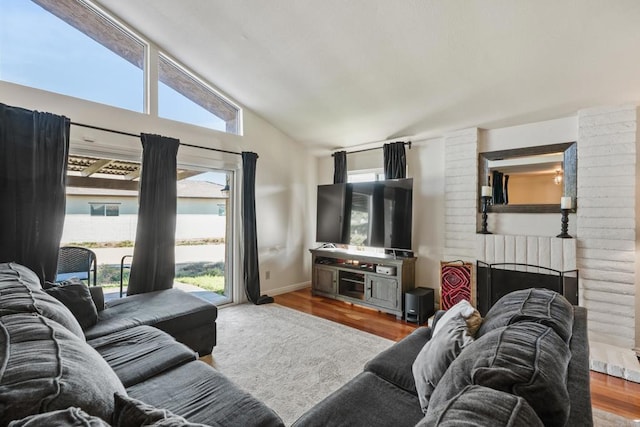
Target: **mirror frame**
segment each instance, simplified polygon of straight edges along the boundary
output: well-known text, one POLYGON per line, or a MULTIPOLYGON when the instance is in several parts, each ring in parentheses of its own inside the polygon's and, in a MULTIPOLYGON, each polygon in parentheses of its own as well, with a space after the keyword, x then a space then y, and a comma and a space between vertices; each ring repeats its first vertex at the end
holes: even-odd
MULTIPOLYGON (((573 203, 573 208, 569 211, 576 213, 577 203, 577 142, 572 142, 505 150, 489 152, 479 153, 478 162, 478 184, 476 192, 478 201, 480 199, 481 191, 481 187, 486 184, 486 178, 489 173, 488 161, 510 158, 521 157, 563 152, 563 176, 564 196, 568 196, 572 197, 573 203)), ((487 212, 498 213, 556 213, 560 212, 560 203, 556 204, 532 204, 510 205, 487 205, 487 212)), ((481 202, 478 205, 478 211, 481 212, 481 202)))

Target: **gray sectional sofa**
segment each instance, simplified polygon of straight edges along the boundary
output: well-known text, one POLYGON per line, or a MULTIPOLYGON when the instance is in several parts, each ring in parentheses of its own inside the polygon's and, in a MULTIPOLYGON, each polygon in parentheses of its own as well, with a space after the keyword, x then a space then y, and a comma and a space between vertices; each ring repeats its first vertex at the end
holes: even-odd
POLYGON ((475 426, 589 426, 593 425, 589 381, 587 318, 585 308, 570 305, 560 294, 544 289, 529 289, 514 292, 504 297, 488 311, 472 341, 462 344, 466 321, 457 324, 449 321, 439 325, 446 312, 437 312, 432 327, 421 327, 367 363, 363 372, 301 416, 293 425, 299 427, 324 426, 475 426))
POLYGON ((43 290, 36 275, 28 269, 15 263, 0 264, 0 425, 23 426, 59 425, 120 426, 161 425, 169 426, 194 425, 282 426, 282 421, 275 412, 249 394, 241 390, 211 366, 198 360, 198 356, 210 353, 215 343, 216 307, 189 294, 173 289, 128 297, 104 307, 100 301, 100 293, 80 283, 69 283, 63 286, 43 290))

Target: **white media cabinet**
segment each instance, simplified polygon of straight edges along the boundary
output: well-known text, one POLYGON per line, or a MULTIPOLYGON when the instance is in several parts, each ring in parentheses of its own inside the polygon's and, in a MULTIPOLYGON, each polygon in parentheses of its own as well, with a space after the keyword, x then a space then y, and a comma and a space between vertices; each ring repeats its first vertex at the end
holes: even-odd
POLYGON ((312 256, 312 294, 323 296, 369 307, 385 312, 393 314, 399 319, 403 318, 403 312, 404 292, 415 288, 415 257, 396 257, 392 255, 373 253, 368 253, 338 249, 310 249, 312 256))

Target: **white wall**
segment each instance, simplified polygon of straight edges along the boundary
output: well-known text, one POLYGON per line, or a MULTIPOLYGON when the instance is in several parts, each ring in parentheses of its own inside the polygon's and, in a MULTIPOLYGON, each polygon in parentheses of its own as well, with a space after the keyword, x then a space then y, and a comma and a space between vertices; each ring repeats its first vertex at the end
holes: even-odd
MULTIPOLYGON (((309 222, 311 204, 308 199, 311 190, 316 184, 315 158, 309 154, 307 149, 247 109, 243 110, 244 136, 238 136, 151 116, 27 87, 0 81, 0 102, 10 105, 68 116, 73 122, 82 123, 134 133, 149 132, 177 138, 185 143, 234 151, 255 151, 259 156, 256 175, 256 207, 262 293, 276 293, 283 289, 309 282, 310 266, 304 255, 312 243, 309 222), (268 270, 270 279, 264 279, 268 270)), ((111 155, 126 160, 140 160, 141 142, 132 137, 72 126, 71 131, 71 151, 78 154, 111 155)), ((240 184, 241 157, 181 146, 178 153, 178 163, 185 166, 236 170, 238 177, 236 185, 240 184)), ((240 239, 233 250, 234 258, 236 295, 243 296, 244 292, 238 287, 241 276, 240 243, 240 239)), ((239 234, 239 196, 232 201, 235 234, 239 234)))

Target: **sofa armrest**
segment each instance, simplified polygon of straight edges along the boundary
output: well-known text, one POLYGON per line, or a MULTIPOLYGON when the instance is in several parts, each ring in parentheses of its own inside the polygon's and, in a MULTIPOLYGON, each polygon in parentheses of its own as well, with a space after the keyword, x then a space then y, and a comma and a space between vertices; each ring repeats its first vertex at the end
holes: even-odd
POLYGON ((104 292, 102 287, 98 286, 90 286, 89 289, 92 299, 95 305, 98 312, 104 310, 105 306, 104 292))

